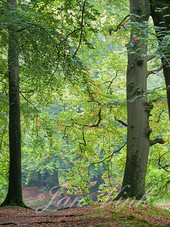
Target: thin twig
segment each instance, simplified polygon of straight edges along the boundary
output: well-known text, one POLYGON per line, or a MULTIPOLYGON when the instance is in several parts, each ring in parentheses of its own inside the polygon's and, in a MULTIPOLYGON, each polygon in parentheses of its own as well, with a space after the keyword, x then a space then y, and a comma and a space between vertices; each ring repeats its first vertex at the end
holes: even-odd
POLYGON ((82 29, 81 28, 77 28, 79 29, 76 29, 67 34, 67 35, 64 40, 60 41, 60 43, 58 45, 62 44, 65 40, 66 41, 69 36, 78 31, 82 29))
POLYGON ((155 69, 147 72, 147 76, 149 76, 151 74, 155 74, 157 72, 161 71, 163 67, 161 66, 157 69, 155 69))
POLYGON ((92 164, 89 166, 93 166, 92 165, 101 163, 105 161, 110 162, 114 154, 120 151, 127 143, 126 141, 123 145, 118 147, 117 149, 113 150, 112 154, 111 154, 105 158, 97 162, 90 163, 92 164))
POLYGON ((109 80, 110 83, 108 87, 108 91, 109 90, 114 80, 116 79, 118 75, 118 71, 116 71, 116 75, 110 82, 109 80))
POLYGON ((160 113, 158 117, 158 120, 156 122, 158 123, 160 120, 160 118, 163 112, 164 112, 164 108, 160 113))
POLYGON ((75 52, 72 57, 74 58, 76 55, 80 47, 82 39, 83 30, 83 26, 84 16, 85 6, 86 0, 84 0, 84 2, 82 10, 82 15, 81 26, 81 30, 79 43, 77 48, 75 52))
POLYGON ((23 98, 27 101, 27 103, 31 104, 35 109, 37 111, 38 113, 38 111, 37 107, 26 98, 21 91, 19 92, 23 98))
POLYGON ((128 126, 127 123, 123 122, 125 121, 120 120, 115 117, 115 121, 116 120, 124 126, 128 127, 126 126, 128 126))
POLYGON ((162 156, 166 154, 167 153, 169 153, 167 152, 165 153, 163 153, 163 154, 159 156, 158 163, 159 166, 167 172, 170 172, 168 169, 168 168, 170 165, 169 164, 162 166, 161 164, 161 160, 162 156))
POLYGON ((116 32, 124 21, 129 17, 130 17, 130 14, 129 14, 125 16, 123 20, 119 23, 115 29, 111 28, 110 30, 109 28, 109 33, 111 36, 112 31, 116 32))
POLYGON ((155 57, 158 53, 158 51, 155 51, 155 52, 148 56, 147 57, 147 61, 149 61, 155 58, 155 57))
MULTIPOLYGON (((87 90, 92 102, 94 102, 98 104, 98 105, 102 105, 102 104, 94 99, 91 92, 90 91, 89 87, 87 85, 87 90)), ((90 102, 90 101, 89 100, 89 102, 90 102)))
POLYGON ((101 108, 99 110, 98 117, 99 117, 98 121, 95 125, 91 125, 88 127, 98 127, 101 121, 102 121, 101 114, 101 108))

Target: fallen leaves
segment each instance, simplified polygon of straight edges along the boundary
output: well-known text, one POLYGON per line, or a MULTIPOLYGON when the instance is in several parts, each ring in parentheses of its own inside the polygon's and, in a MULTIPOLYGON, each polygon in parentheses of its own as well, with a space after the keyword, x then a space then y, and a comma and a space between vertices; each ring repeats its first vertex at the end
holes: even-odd
POLYGON ((104 207, 100 204, 92 206, 66 209, 55 211, 41 211, 39 212, 34 210, 11 207, 6 208, 0 207, 0 226, 48 226, 56 226, 60 227, 65 226, 69 227, 74 226, 110 226, 164 226, 168 226, 169 222, 169 218, 162 213, 165 210, 156 208, 146 205, 139 207, 135 207, 135 204, 132 205, 126 204, 126 206, 117 205, 116 202, 113 202, 104 207))

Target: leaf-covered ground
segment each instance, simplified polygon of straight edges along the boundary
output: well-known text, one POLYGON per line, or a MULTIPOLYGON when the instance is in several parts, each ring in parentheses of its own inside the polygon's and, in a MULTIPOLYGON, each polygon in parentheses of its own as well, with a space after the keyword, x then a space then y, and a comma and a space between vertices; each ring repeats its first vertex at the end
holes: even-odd
POLYGON ((28 209, 14 208, 10 207, 6 208, 0 208, 0 226, 49 226, 67 227, 78 226, 82 226, 87 227, 96 226, 120 226, 129 227, 133 226, 135 227, 154 226, 170 226, 169 211, 163 209, 145 205, 136 206, 134 203, 133 205, 121 203, 117 206, 115 201, 105 206, 97 205, 93 206, 77 208, 72 208, 55 211, 37 211, 28 209))
MULTIPOLYGON (((138 201, 131 201, 131 203, 127 201, 105 203, 92 206, 66 209, 61 210, 57 210, 57 204, 61 205, 59 196, 55 193, 55 197, 51 198, 52 195, 49 195, 49 193, 43 191, 45 188, 31 187, 24 187, 23 192, 24 200, 26 204, 35 209, 26 209, 14 207, 0 207, 0 226, 41 226, 56 226, 60 227, 82 226, 87 227, 98 226, 121 226, 128 227, 132 226, 136 227, 153 226, 170 226, 170 218, 170 213, 167 209, 163 209, 139 203, 138 201), (37 211, 35 210, 43 207, 53 209, 52 211, 37 211), (49 205, 52 200, 51 208, 49 205)), ((66 193, 64 196, 68 196, 66 193)))

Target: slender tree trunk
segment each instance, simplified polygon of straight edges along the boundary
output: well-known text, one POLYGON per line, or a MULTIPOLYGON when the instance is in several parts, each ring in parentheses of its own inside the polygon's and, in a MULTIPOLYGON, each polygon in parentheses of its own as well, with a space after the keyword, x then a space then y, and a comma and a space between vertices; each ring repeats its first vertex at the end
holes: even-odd
POLYGON ((160 49, 162 56, 162 61, 163 71, 165 79, 166 86, 167 92, 167 98, 169 113, 169 119, 170 117, 170 46, 168 46, 168 37, 166 38, 167 35, 169 35, 170 27, 170 4, 169 0, 150 0, 151 2, 151 15, 153 19, 155 27, 155 29, 157 37, 159 43, 160 49))
MULTIPOLYGON (((12 24, 9 28, 9 36, 8 59, 8 65, 9 87, 9 144, 10 154, 9 177, 9 181, 8 192, 5 200, 2 205, 25 206, 23 202, 22 194, 21 171, 21 139, 20 116, 20 107, 19 88, 19 84, 18 61, 18 56, 17 49, 18 41, 14 26, 12 24)), ((12 6, 10 7, 16 8, 17 4, 16 0, 10 0, 6 1, 12 6)))
POLYGON ((149 17, 150 9, 148 1, 142 0, 130 0, 130 4, 131 20, 132 24, 130 42, 128 46, 128 56, 127 79, 127 114, 128 116, 127 149, 126 166, 122 186, 122 190, 119 194, 116 199, 120 199, 122 196, 122 199, 129 198, 141 199, 145 193, 145 179, 147 167, 147 163, 149 150, 149 135, 151 131, 149 127, 149 113, 147 110, 147 104, 146 99, 144 95, 146 91, 147 77, 147 62, 146 58, 147 50, 147 35, 148 31, 147 24, 149 17))
POLYGON ((43 177, 40 171, 38 171, 38 186, 39 188, 43 186, 43 177))
POLYGON ((52 175, 52 181, 54 185, 55 186, 59 186, 59 175, 57 167, 53 172, 52 175))

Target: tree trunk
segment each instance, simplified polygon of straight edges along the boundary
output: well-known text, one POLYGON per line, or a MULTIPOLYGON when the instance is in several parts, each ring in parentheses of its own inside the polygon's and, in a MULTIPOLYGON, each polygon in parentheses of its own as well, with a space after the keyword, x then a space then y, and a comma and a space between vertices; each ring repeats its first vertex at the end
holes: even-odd
POLYGON ((43 185, 43 177, 40 171, 38 171, 38 186, 40 189, 43 185))
POLYGON ((122 196, 122 199, 131 198, 140 199, 144 196, 145 192, 145 179, 147 167, 147 163, 149 150, 149 135, 151 131, 149 127, 149 112, 147 111, 147 107, 146 98, 143 97, 146 91, 147 77, 147 62, 146 58, 147 50, 147 24, 149 17, 150 9, 148 1, 142 0, 130 0, 131 23, 132 21, 130 42, 128 45, 128 56, 127 79, 127 114, 128 118, 127 120, 128 124, 127 141, 127 151, 126 164, 124 176, 122 186, 122 190, 119 194, 116 199, 120 199, 122 196))
MULTIPOLYGON (((8 66, 9 88, 9 145, 10 153, 9 176, 9 181, 8 192, 6 197, 2 205, 25 206, 23 202, 22 194, 21 171, 21 139, 20 116, 20 109, 19 86, 19 82, 18 63, 18 59, 17 46, 18 40, 16 35, 14 26, 10 25, 9 28, 9 35, 8 58, 8 66)), ((16 8, 17 4, 16 0, 10 0, 6 1, 12 6, 10 7, 16 8)))
POLYGON ((54 185, 55 186, 59 186, 59 180, 58 169, 57 168, 53 171, 52 176, 52 181, 54 185))
POLYGON ((151 15, 153 19, 155 27, 155 29, 157 37, 159 43, 160 49, 162 56, 162 61, 163 71, 165 79, 166 86, 167 92, 167 98, 169 113, 169 119, 170 117, 170 46, 167 46, 167 40, 163 39, 168 35, 169 35, 170 27, 170 5, 169 0, 150 0, 151 2, 151 15))
POLYGON ((54 169, 52 173, 51 173, 47 171, 46 171, 44 179, 45 185, 47 188, 51 189, 52 187, 59 186, 59 175, 57 167, 56 169, 54 169))

